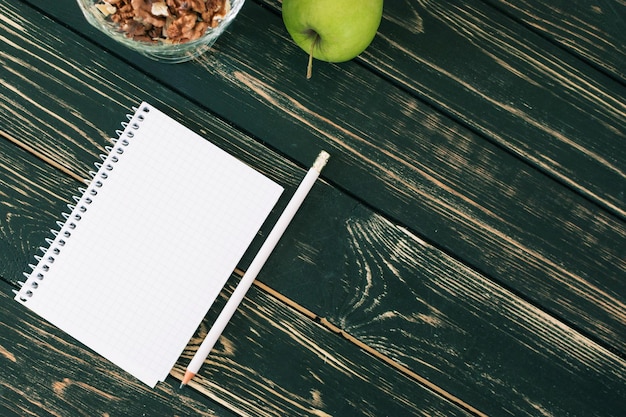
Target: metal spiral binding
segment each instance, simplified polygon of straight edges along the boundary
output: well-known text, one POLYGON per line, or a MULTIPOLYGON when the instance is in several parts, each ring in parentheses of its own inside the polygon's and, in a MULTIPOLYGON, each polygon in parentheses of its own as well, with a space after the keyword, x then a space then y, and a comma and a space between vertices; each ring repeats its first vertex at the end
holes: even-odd
MULTIPOLYGON (((117 137, 109 139, 114 146, 105 146, 106 154, 100 154, 99 158, 103 161, 93 163, 97 171, 89 171, 90 180, 85 180, 86 188, 78 187, 80 196, 72 196, 76 204, 67 204, 70 213, 61 212, 64 222, 56 221, 58 229, 50 229, 53 239, 45 238, 48 247, 39 247, 44 256, 35 255, 36 265, 29 264, 30 272, 22 272, 27 281, 18 281, 21 290, 13 290, 18 300, 25 304, 31 298, 44 280, 45 276, 72 234, 78 227, 80 222, 100 189, 104 187, 106 181, 114 169, 114 165, 120 161, 126 147, 130 144, 135 135, 133 131, 140 129, 140 124, 146 117, 140 113, 140 108, 132 107, 133 114, 126 114, 127 122, 121 122, 123 130, 115 130, 117 137), (132 119, 137 119, 131 125, 132 119)), ((142 107, 142 112, 147 113, 150 108, 142 107)))

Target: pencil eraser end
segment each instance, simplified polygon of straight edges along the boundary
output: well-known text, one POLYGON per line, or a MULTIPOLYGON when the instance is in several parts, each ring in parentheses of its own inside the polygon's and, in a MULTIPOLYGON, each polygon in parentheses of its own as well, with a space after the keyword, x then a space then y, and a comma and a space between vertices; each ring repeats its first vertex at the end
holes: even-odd
POLYGON ((325 151, 321 151, 317 157, 313 165, 313 167, 316 171, 321 172, 324 167, 327 163, 330 157, 330 154, 325 151))

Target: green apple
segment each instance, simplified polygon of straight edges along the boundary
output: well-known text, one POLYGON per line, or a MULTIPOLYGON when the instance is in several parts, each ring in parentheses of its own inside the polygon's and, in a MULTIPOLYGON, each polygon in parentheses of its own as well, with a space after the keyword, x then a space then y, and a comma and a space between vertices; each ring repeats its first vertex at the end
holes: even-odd
POLYGON ((307 77, 311 76, 312 57, 329 62, 343 62, 354 58, 364 51, 372 41, 380 24, 383 8, 383 0, 282 0, 282 15, 285 27, 296 44, 309 54, 309 63, 307 77))

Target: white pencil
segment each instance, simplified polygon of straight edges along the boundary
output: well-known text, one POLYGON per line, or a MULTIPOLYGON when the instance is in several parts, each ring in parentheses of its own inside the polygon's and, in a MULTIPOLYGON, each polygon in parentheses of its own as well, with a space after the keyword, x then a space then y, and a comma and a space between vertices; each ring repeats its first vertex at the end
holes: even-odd
POLYGON ((270 233, 221 312, 187 367, 184 377, 180 386, 184 387, 197 373, 225 328, 263 266, 312 187, 328 160, 330 155, 323 150, 318 156, 313 165, 300 184, 270 233))

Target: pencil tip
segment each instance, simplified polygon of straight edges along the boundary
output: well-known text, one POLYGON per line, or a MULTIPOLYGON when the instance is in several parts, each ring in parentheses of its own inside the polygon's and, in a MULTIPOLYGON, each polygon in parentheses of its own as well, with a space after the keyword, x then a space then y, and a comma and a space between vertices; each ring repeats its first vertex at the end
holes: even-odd
POLYGON ((179 389, 183 389, 186 385, 184 382, 181 382, 179 389))
POLYGON ((180 389, 181 389, 186 386, 189 381, 195 376, 195 373, 191 372, 187 370, 185 373, 185 374, 180 385, 180 389))

